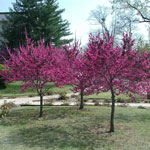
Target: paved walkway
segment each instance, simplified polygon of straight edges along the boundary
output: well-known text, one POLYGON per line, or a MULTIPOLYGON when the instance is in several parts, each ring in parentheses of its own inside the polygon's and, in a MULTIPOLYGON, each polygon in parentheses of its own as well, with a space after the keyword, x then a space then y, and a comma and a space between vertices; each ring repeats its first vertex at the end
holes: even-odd
MULTIPOLYGON (((4 104, 5 103, 12 102, 16 104, 17 105, 29 104, 38 105, 39 103, 39 97, 37 96, 35 97, 19 97, 11 99, 6 98, 0 99, 0 105, 4 104)), ((59 98, 59 95, 55 95, 51 96, 44 96, 44 100, 52 99, 59 98)))
MULTIPOLYGON (((13 102, 14 104, 19 105, 27 105, 25 104, 32 105, 39 105, 40 103, 40 97, 38 96, 34 96, 36 97, 24 97, 10 98, 4 98, 0 99, 0 105, 3 105, 5 103, 13 102)), ((57 99, 61 96, 59 94, 55 94, 57 95, 45 96, 43 98, 43 102, 47 103, 45 102, 48 100, 57 99)), ((66 94, 67 97, 71 97, 73 95, 78 95, 78 92, 77 94, 71 93, 66 94)), ((61 102, 54 102, 55 105, 60 105, 63 103, 61 102)))
MULTIPOLYGON (((11 99, 6 98, 0 99, 0 105, 3 105, 5 103, 12 102, 17 105, 39 105, 40 103, 39 97, 37 96, 35 97, 19 97, 11 99)), ((128 107, 139 108, 143 108, 150 109, 150 103, 116 103, 116 106, 123 106, 128 107)), ((61 96, 57 94, 56 95, 48 96, 44 96, 43 101, 46 105, 47 101, 48 100, 57 99, 61 96)), ((73 100, 69 100, 67 103, 69 103, 69 105, 77 105, 77 100, 74 98, 70 98, 73 100)), ((65 101, 53 101, 55 102, 50 102, 54 105, 61 105, 65 103, 63 102, 65 101)), ((89 102, 84 103, 87 105, 95 105, 95 103, 89 102)), ((108 103, 109 104, 99 103, 99 105, 112 105, 108 103)), ((66 94, 68 95, 66 96, 71 97, 72 94, 73 96, 73 93, 66 94)), ((66 104, 66 100, 65 102, 66 104)))

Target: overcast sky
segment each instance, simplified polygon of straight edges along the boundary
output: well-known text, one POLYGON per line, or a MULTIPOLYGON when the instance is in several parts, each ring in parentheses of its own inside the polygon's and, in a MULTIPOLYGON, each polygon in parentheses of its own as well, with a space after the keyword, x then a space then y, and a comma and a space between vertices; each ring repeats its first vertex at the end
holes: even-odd
POLYGON ((63 17, 67 19, 70 23, 70 28, 72 33, 76 34, 77 38, 81 40, 81 42, 83 45, 88 41, 88 37, 89 33, 90 32, 96 27, 92 25, 91 25, 89 21, 88 20, 91 10, 95 10, 98 5, 108 5, 108 4, 107 0, 103 1, 105 0, 58 0, 60 5, 60 8, 65 8, 65 12, 63 13, 63 17))
MULTIPOLYGON (((99 5, 109 5, 108 0, 58 0, 59 6, 60 8, 64 8, 65 10, 64 14, 63 12, 62 15, 63 19, 67 19, 69 21, 70 25, 70 30, 73 34, 72 37, 74 38, 76 34, 77 39, 81 40, 82 45, 86 44, 88 40, 88 36, 89 32, 90 32, 96 28, 96 27, 90 24, 88 20, 88 18, 92 9, 93 11, 99 5)), ((0 0, 0 12, 7 12, 9 11, 9 7, 12 7, 12 3, 16 1, 17 0, 0 0)), ((147 31, 143 29, 145 29, 143 25, 142 29, 143 31, 141 32, 145 32, 147 31)))

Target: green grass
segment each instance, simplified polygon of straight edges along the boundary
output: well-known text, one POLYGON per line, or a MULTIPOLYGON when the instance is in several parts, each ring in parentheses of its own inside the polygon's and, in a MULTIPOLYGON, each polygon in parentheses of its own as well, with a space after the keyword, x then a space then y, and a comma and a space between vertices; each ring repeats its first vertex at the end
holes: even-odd
MULTIPOLYGON (((20 81, 16 82, 10 83, 7 84, 7 88, 5 89, 0 90, 0 96, 2 97, 6 96, 12 98, 19 96, 33 96, 37 95, 37 92, 36 91, 31 89, 27 89, 27 91, 26 92, 22 92, 21 90, 23 86, 22 87, 22 82, 20 81)), ((66 86, 63 88, 56 87, 53 83, 48 83, 46 86, 50 88, 49 91, 49 93, 54 94, 58 94, 62 93, 67 92, 70 90, 71 86, 66 86)))
MULTIPOLYGON (((100 92, 102 93, 89 95, 84 96, 85 101, 86 100, 91 99, 97 101, 98 100, 102 101, 100 100, 104 100, 104 102, 111 102, 111 93, 109 92, 100 92)), ((138 102, 140 102, 142 98, 142 97, 136 94, 133 95, 136 97, 135 100, 131 99, 128 95, 123 94, 119 94, 121 95, 115 97, 118 103, 119 102, 135 102, 133 101, 138 102)))
MULTIPOLYGON (((86 99, 94 98, 93 99, 99 98, 102 99, 100 98, 107 99, 111 99, 111 93, 109 92, 103 92, 99 94, 94 94, 89 96, 85 96, 85 100, 86 99)), ((130 98, 126 95, 120 94, 122 95, 120 95, 115 98, 119 99, 118 98, 124 99, 128 99, 130 98)))
MULTIPOLYGON (((21 81, 17 81, 19 82, 8 83, 7 86, 7 88, 5 89, 0 90, 0 98, 6 97, 10 98, 14 98, 20 96, 27 96, 32 97, 37 95, 37 92, 35 90, 27 89, 27 91, 26 92, 22 92, 21 90, 23 86, 21 81)), ((47 86, 45 87, 49 87, 49 91, 48 91, 47 95, 57 94, 61 94, 64 95, 64 93, 72 92, 71 91, 72 86, 65 86, 62 88, 56 87, 54 83, 49 83, 45 85, 47 86)), ((111 93, 109 92, 103 92, 99 94, 93 94, 88 96, 84 96, 84 100, 92 99, 96 101, 95 102, 99 101, 99 100, 103 102, 103 101, 109 103, 107 102, 111 102, 111 93)), ((132 100, 129 96, 122 94, 116 97, 117 102, 135 102, 134 100, 132 100)), ((141 101, 141 97, 138 95, 136 95, 136 103, 141 101)))
POLYGON ((118 107, 116 108, 115 117, 115 127, 116 131, 113 133, 108 133, 109 128, 110 108, 108 107, 85 107, 84 111, 79 111, 77 107, 64 107, 44 107, 43 117, 39 119, 38 117, 39 113, 39 107, 22 107, 14 108, 9 115, 9 116, 0 120, 0 150, 87 150, 127 150, 150 150, 150 111, 145 109, 120 108, 118 107))

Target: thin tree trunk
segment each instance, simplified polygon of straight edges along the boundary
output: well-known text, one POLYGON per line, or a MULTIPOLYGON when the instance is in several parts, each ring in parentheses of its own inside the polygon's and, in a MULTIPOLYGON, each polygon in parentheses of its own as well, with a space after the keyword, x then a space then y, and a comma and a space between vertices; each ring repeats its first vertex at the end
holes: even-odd
POLYGON ((110 132, 114 132, 114 120, 115 106, 115 96, 113 88, 112 87, 111 92, 112 98, 111 96, 112 100, 111 111, 110 124, 110 132))
POLYGON ((82 110, 84 108, 83 99, 83 94, 84 90, 81 90, 80 95, 80 105, 79 110, 82 110))
POLYGON ((147 93, 147 99, 150 99, 150 93, 147 93))
POLYGON ((43 111, 42 112, 43 106, 43 97, 44 96, 40 95, 40 113, 39 117, 42 117, 43 111))

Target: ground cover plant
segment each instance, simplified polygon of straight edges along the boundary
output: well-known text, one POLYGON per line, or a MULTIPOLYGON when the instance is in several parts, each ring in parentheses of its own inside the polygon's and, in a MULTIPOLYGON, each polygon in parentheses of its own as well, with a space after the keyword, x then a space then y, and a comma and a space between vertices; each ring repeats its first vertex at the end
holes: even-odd
POLYGON ((109 121, 110 107, 95 106, 93 107, 85 106, 84 110, 80 111, 79 112, 78 107, 69 107, 60 106, 56 107, 45 107, 44 110, 43 117, 38 119, 38 114, 39 112, 38 107, 19 107, 15 108, 9 113, 7 117, 0 119, 0 128, 1 132, 0 137, 0 142, 1 146, 0 149, 6 150, 10 150, 14 149, 18 150, 22 149, 27 150, 84 150, 98 150, 102 149, 107 150, 134 150, 142 150, 140 149, 149 150, 150 148, 150 132, 148 132, 150 129, 149 125, 150 123, 150 111, 146 109, 140 109, 128 108, 116 107, 116 113, 115 118, 116 126, 116 130, 113 134, 108 132, 109 130, 109 121))
POLYGON ((4 105, 5 106, 1 105, 3 106, 0 106, 0 118, 6 117, 6 116, 9 112, 9 108, 8 107, 4 105))

